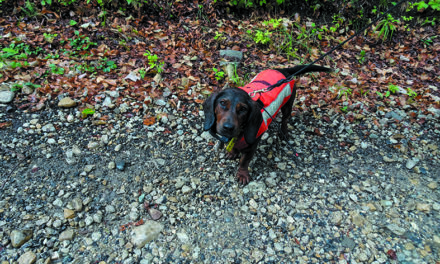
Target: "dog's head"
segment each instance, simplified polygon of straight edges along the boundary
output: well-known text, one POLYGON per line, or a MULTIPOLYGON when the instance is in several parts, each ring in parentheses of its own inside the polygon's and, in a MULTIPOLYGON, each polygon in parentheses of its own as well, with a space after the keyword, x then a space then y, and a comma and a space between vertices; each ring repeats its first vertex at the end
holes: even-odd
POLYGON ((252 100, 250 96, 243 90, 236 88, 229 88, 213 94, 203 103, 203 108, 205 115, 204 130, 206 131, 210 130, 230 139, 242 135, 244 136, 247 143, 252 145, 256 140, 256 136, 262 121, 261 109, 256 102, 252 100))

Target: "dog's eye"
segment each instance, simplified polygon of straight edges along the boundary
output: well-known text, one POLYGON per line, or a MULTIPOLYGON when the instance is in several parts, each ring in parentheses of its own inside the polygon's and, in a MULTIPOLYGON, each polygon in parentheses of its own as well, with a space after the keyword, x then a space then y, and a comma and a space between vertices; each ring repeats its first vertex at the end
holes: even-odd
POLYGON ((243 114, 247 112, 249 110, 247 108, 243 107, 239 109, 238 108, 238 113, 241 114, 243 114))
POLYGON ((226 105, 226 101, 224 100, 222 100, 219 102, 221 106, 225 107, 226 105))

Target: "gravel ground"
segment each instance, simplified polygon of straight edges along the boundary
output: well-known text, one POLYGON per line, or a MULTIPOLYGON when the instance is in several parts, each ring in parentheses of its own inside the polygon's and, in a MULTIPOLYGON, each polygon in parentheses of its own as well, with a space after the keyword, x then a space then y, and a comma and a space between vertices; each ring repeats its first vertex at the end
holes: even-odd
POLYGON ((239 162, 223 160, 224 154, 214 150, 211 137, 201 131, 201 112, 198 105, 179 102, 179 110, 161 100, 150 110, 161 116, 160 122, 148 127, 143 125, 143 115, 127 103, 113 109, 99 108, 94 116, 83 120, 77 107, 63 109, 55 106, 35 113, 16 110, 9 105, 0 105, 0 122, 12 121, 12 126, 0 130, 0 193, 0 263, 292 263, 435 263, 440 261, 440 208, 439 113, 422 113, 410 107, 403 109, 389 109, 383 105, 370 110, 360 103, 353 108, 356 119, 352 122, 330 109, 316 109, 296 113, 290 123, 289 145, 280 139, 274 125, 266 134, 251 164, 252 182, 243 188, 233 179, 239 162))

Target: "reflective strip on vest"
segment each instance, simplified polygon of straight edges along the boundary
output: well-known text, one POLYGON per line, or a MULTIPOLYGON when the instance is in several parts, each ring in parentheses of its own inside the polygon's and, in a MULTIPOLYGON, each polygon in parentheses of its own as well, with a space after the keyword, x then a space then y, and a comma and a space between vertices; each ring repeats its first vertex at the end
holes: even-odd
POLYGON ((268 128, 273 119, 284 104, 290 99, 292 92, 290 83, 287 83, 281 90, 278 95, 273 102, 263 108, 262 111, 263 121, 258 132, 257 137, 257 138, 263 134, 268 128))

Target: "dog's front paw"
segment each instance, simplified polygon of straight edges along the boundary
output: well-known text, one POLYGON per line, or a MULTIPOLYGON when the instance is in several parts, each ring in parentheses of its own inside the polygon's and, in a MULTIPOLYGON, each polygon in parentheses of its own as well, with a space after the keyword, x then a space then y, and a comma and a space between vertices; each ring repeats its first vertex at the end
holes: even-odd
POLYGON ((238 158, 239 154, 239 152, 235 150, 231 150, 233 151, 228 152, 230 151, 226 151, 225 155, 226 157, 226 159, 228 159, 232 160, 238 158))
POLYGON ((247 185, 249 183, 250 179, 250 175, 248 169, 239 168, 237 174, 237 180, 240 184, 245 185, 247 185))

